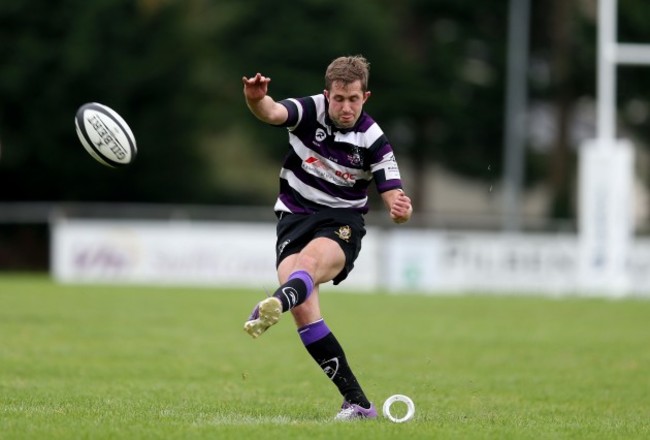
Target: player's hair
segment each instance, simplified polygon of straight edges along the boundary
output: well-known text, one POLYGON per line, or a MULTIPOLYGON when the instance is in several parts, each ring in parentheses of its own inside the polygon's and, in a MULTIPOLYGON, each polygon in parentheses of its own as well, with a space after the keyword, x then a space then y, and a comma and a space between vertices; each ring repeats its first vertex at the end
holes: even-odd
POLYGON ((359 55, 353 56, 344 56, 334 59, 329 65, 325 74, 325 87, 327 91, 331 90, 332 84, 336 81, 340 81, 347 85, 357 80, 360 80, 363 93, 368 90, 368 81, 370 64, 363 56, 359 55))

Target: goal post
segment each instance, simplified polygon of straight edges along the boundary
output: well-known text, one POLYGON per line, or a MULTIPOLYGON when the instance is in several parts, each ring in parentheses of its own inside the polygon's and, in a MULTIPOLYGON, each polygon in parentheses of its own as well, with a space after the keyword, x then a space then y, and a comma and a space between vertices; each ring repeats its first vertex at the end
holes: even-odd
POLYGON ((602 140, 593 140, 584 143, 580 149, 578 165, 579 177, 579 207, 578 224, 580 237, 579 242, 579 265, 578 270, 579 290, 587 295, 604 294, 610 296, 621 296, 629 291, 627 271, 627 260, 634 230, 633 219, 634 204, 633 200, 634 174, 633 176, 634 150, 632 144, 624 140, 613 142, 602 140))
POLYGON ((599 0, 598 9, 597 138, 583 143, 579 151, 579 213, 578 217, 579 241, 579 265, 578 290, 585 293, 603 293, 613 296, 620 296, 629 292, 627 265, 634 232, 634 148, 630 141, 616 138, 616 70, 619 65, 650 65, 650 45, 617 43, 617 0, 599 0))

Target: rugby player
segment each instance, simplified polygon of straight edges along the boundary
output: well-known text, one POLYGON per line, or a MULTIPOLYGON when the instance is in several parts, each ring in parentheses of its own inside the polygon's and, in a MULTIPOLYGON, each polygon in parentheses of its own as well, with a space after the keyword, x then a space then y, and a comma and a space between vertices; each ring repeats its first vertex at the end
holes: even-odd
POLYGON ((369 65, 363 56, 345 56, 334 59, 326 69, 324 92, 312 96, 276 101, 267 93, 271 79, 261 74, 242 78, 246 103, 252 114, 265 123, 288 129, 289 151, 280 172, 280 190, 274 208, 277 218, 276 266, 280 285, 273 295, 258 303, 244 325, 244 330, 255 339, 277 322, 284 312, 290 311, 306 350, 343 395, 343 403, 335 419, 340 420, 377 418, 377 408, 368 399, 350 367, 343 349, 323 319, 319 301, 319 285, 332 281, 336 286, 348 276, 359 253, 365 230, 364 214, 369 211, 368 190, 373 181, 394 223, 405 223, 412 215, 411 199, 403 191, 399 170, 392 147, 382 129, 362 108, 372 93, 368 89, 369 65))

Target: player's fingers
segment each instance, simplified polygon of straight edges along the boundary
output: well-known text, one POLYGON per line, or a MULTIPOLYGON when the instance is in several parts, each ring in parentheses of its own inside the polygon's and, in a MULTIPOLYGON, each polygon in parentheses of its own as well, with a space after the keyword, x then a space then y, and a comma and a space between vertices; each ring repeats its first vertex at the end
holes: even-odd
POLYGON ((394 206, 395 207, 401 209, 407 209, 410 204, 409 201, 403 199, 399 199, 395 201, 394 206))
POLYGON ((263 76, 258 72, 254 77, 248 78, 245 76, 242 77, 242 82, 247 85, 259 85, 268 84, 271 80, 271 78, 263 76))
POLYGON ((406 209, 408 209, 411 205, 411 201, 409 197, 407 196, 402 196, 404 197, 400 197, 397 202, 400 203, 398 204, 406 209))
POLYGON ((249 78, 244 76, 243 79, 242 78, 244 84, 247 85, 252 86, 259 82, 257 76, 249 78))
POLYGON ((265 78, 259 73, 256 73, 254 76, 249 78, 245 76, 242 77, 242 81, 248 83, 248 84, 252 84, 256 82, 259 82, 265 78))

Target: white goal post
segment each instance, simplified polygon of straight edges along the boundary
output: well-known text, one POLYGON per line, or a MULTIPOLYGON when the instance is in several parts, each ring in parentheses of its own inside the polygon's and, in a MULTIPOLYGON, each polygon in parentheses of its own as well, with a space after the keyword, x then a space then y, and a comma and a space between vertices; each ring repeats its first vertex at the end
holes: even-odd
POLYGON ((580 282, 581 290, 586 293, 605 292, 614 295, 624 295, 630 288, 626 268, 634 230, 633 224, 634 150, 630 141, 616 138, 616 70, 619 64, 650 65, 650 45, 617 43, 617 0, 599 0, 598 20, 597 123, 597 138, 584 143, 579 150, 579 210, 580 282))

